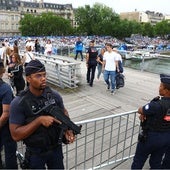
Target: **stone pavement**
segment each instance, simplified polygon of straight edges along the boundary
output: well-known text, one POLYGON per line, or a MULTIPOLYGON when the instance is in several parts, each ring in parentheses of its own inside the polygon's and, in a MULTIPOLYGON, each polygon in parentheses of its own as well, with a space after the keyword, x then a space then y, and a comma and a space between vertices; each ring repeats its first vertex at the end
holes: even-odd
MULTIPOLYGON (((127 68, 124 69, 125 81, 125 87, 121 88, 113 95, 111 95, 110 91, 106 90, 106 85, 101 74, 100 80, 95 79, 93 87, 90 87, 86 82, 86 67, 85 62, 81 62, 81 66, 82 82, 81 86, 76 89, 60 89, 54 86, 53 88, 57 89, 63 98, 65 106, 67 109, 72 120, 76 122, 83 120, 105 116, 109 114, 115 114, 129 111, 138 109, 139 106, 143 105, 149 101, 153 98, 158 95, 159 85, 160 82, 159 75, 151 73, 138 71, 133 69, 127 68), (97 111, 103 108, 109 111, 104 114, 97 111)), ((118 169, 130 169, 129 162, 119 166, 118 169)), ((8 81, 5 73, 4 77, 6 81, 8 81)), ((74 62, 80 62, 79 60, 74 62)), ((112 169, 111 167, 108 169, 112 169)), ((96 72, 97 74, 97 69, 96 72)))

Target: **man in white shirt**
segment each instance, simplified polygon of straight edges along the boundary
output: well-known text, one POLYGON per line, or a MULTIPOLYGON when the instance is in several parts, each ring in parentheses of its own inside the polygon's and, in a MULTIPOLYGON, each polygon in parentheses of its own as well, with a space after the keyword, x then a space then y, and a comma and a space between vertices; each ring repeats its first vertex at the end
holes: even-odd
POLYGON ((109 91, 111 86, 111 94, 114 94, 115 92, 115 85, 116 69, 119 73, 118 61, 119 59, 119 55, 115 52, 113 51, 112 46, 110 43, 107 43, 106 46, 106 50, 108 50, 104 53, 103 60, 103 71, 104 79, 107 84, 107 88, 109 91))

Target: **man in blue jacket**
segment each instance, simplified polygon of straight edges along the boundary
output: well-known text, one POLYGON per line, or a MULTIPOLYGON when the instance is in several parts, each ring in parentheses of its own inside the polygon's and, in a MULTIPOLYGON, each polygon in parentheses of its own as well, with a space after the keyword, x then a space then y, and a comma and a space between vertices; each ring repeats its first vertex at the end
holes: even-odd
POLYGON ((83 61, 83 53, 82 55, 83 48, 83 44, 80 38, 78 38, 78 42, 77 40, 75 47, 76 53, 75 60, 77 60, 77 57, 80 52, 81 57, 81 61, 83 61))

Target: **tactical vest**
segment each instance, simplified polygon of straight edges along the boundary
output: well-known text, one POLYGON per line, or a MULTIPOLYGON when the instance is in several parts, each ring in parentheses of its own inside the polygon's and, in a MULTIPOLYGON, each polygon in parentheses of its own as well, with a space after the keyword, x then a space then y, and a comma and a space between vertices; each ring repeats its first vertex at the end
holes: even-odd
POLYGON ((163 110, 159 113, 161 114, 156 114, 153 116, 147 116, 146 121, 144 121, 143 125, 143 129, 147 130, 156 131, 170 131, 170 99, 168 100, 163 98, 161 99, 157 97, 158 98, 154 98, 153 101, 157 102, 159 102, 157 103, 161 105, 161 110, 163 110))
MULTIPOLYGON (((0 116, 1 116, 3 111, 2 108, 2 99, 0 99, 0 116)), ((0 86, 5 83, 0 77, 0 86)))
MULTIPOLYGON (((45 91, 45 97, 43 96, 39 97, 35 97, 28 89, 24 91, 20 94, 21 98, 19 105, 27 110, 25 112, 26 120, 26 124, 32 121, 36 118, 42 115, 47 115, 49 114, 44 111, 38 113, 38 111, 48 104, 50 103, 55 105, 57 104, 52 92, 50 88, 48 86, 45 91)), ((59 124, 55 123, 49 127, 48 128, 41 125, 35 132, 25 139, 23 140, 26 145, 26 146, 33 147, 46 148, 59 145, 58 144, 58 141, 61 129, 59 128, 59 124)))

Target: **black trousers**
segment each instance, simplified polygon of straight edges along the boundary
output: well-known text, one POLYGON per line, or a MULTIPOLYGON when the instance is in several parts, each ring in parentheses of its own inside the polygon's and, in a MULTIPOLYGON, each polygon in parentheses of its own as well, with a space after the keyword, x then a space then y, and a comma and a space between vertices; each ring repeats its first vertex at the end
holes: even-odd
POLYGON ((16 155, 17 143, 12 139, 9 129, 9 125, 7 122, 6 125, 3 126, 0 130, 0 147, 4 146, 5 158, 5 168, 8 169, 16 169, 18 168, 16 155))
POLYGON ((94 78, 95 76, 96 64, 94 65, 89 64, 87 70, 87 82, 91 85, 93 85, 94 78))

